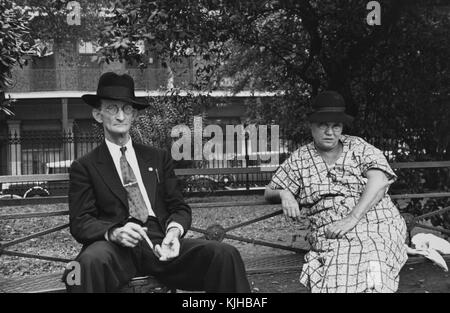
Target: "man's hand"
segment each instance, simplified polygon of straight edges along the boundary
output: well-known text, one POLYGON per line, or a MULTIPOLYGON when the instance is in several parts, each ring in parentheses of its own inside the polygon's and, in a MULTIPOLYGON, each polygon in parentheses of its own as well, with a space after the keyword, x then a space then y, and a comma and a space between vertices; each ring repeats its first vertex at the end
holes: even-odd
POLYGON ((180 246, 179 237, 182 235, 179 229, 175 227, 170 228, 161 244, 162 245, 156 245, 154 250, 155 254, 159 259, 161 261, 168 261, 175 258, 179 255, 180 246))
POLYGON ((111 232, 109 240, 125 247, 133 248, 137 245, 139 241, 143 240, 145 233, 147 229, 133 222, 129 222, 122 227, 118 227, 111 232))
POLYGON ((335 222, 328 227, 325 231, 325 236, 330 239, 336 239, 341 238, 347 233, 355 227, 358 222, 357 218, 350 214, 341 220, 335 222))
POLYGON ((280 192, 280 196, 282 205, 283 213, 287 216, 291 218, 296 219, 300 217, 301 216, 300 212, 299 205, 293 194, 290 191, 286 190, 281 190, 280 192))

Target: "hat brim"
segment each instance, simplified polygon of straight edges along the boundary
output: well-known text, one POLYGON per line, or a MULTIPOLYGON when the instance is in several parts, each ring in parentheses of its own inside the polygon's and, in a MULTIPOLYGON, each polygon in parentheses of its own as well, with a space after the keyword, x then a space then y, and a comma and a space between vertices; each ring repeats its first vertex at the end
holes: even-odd
POLYGON ((135 109, 141 110, 146 108, 150 105, 131 98, 125 97, 99 97, 98 95, 92 94, 85 94, 81 96, 81 97, 84 102, 95 108, 96 108, 101 104, 100 100, 102 99, 121 100, 132 104, 135 109))
POLYGON ((310 122, 335 122, 347 124, 347 125, 352 123, 354 119, 353 117, 343 112, 313 112, 308 115, 307 120, 310 122))

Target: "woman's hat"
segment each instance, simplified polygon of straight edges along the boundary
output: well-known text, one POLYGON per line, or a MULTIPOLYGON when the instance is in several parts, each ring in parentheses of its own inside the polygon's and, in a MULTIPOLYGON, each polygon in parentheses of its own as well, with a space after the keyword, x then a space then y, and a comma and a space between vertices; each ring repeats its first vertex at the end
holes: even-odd
POLYGON ((324 91, 319 94, 313 101, 312 108, 313 106, 313 111, 309 113, 307 118, 309 122, 341 122, 345 124, 349 124, 353 121, 353 117, 345 113, 345 107, 346 109, 344 98, 338 93, 334 91, 324 91))
POLYGON ((85 94, 81 97, 83 101, 92 106, 96 108, 100 105, 100 99, 122 100, 133 105, 137 110, 145 109, 149 105, 142 102, 136 101, 134 90, 134 81, 132 77, 126 74, 121 75, 111 72, 107 72, 100 76, 97 90, 97 94, 85 94))

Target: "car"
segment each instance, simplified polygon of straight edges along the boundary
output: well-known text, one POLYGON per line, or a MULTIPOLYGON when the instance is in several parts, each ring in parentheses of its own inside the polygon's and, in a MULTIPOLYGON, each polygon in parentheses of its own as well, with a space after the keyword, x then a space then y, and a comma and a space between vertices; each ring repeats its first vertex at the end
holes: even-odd
POLYGON ((36 181, 38 182, 25 182, 3 183, 2 186, 0 198, 11 198, 15 199, 26 198, 37 196, 50 196, 46 186, 45 182, 36 181))
POLYGON ((183 189, 185 193, 198 192, 204 193, 208 195, 213 193, 217 190, 225 190, 230 189, 232 185, 236 182, 236 175, 228 174, 226 175, 215 176, 213 175, 194 175, 187 178, 183 180, 183 189))
MULTIPOLYGON (((61 161, 49 162, 45 164, 46 174, 59 174, 68 173, 73 160, 63 160, 61 161)), ((49 194, 53 196, 63 196, 67 195, 69 182, 67 181, 48 181, 46 184, 49 194)))
MULTIPOLYGON (((36 181, 34 182, 23 182, 3 183, 1 187, 0 198, 13 198, 17 199, 34 197, 38 196, 43 197, 53 195, 51 196, 67 195, 68 183, 67 181, 36 181)), ((62 160, 64 161, 47 162, 45 165, 45 174, 55 174, 68 173, 71 164, 74 160, 62 160)))

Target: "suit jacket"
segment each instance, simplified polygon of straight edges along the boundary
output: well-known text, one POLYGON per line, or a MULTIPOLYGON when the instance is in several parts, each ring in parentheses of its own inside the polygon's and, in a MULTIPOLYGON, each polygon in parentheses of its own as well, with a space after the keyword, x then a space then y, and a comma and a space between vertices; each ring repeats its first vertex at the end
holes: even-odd
MULTIPOLYGON (((105 240, 104 235, 111 227, 124 225, 129 217, 129 210, 126 191, 122 184, 107 146, 104 142, 89 153, 73 162, 70 169, 69 197, 70 223, 70 232, 77 241, 85 245, 100 240, 105 240)), ((191 224, 191 208, 184 202, 177 178, 174 173, 174 164, 168 152, 144 145, 133 143, 143 182, 147 191, 152 208, 164 231, 172 220, 182 225, 186 233, 191 224)))

